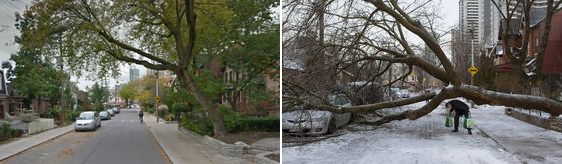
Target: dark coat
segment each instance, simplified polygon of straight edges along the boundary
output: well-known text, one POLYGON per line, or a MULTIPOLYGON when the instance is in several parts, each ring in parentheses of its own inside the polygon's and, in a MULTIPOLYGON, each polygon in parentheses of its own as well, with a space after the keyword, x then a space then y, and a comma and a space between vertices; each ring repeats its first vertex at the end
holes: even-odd
POLYGON ((468 113, 469 111, 469 106, 463 102, 458 100, 452 100, 446 103, 451 105, 450 113, 451 112, 454 110, 456 113, 463 114, 468 113))

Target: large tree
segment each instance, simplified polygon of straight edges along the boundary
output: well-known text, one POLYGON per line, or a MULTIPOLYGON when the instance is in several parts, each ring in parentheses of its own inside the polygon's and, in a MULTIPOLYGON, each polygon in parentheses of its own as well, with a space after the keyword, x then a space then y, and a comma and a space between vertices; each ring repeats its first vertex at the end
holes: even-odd
MULTIPOLYGON (((44 57, 40 49, 32 49, 25 47, 20 47, 17 53, 11 54, 10 61, 6 61, 2 62, 2 68, 7 70, 6 75, 11 84, 18 92, 21 96, 25 96, 29 99, 46 99, 55 103, 59 100, 61 92, 61 87, 63 83, 67 83, 69 79, 68 75, 59 70, 52 59, 44 57), (13 62, 15 65, 11 66, 13 62)), ((23 38, 28 38, 34 29, 36 24, 36 20, 35 16, 29 13, 20 14, 16 13, 16 22, 15 27, 20 31, 20 35, 15 37, 15 42, 19 44, 24 44, 23 38)), ((31 108, 37 108, 39 107, 33 106, 31 108)))
MULTIPOLYGON (((410 98, 365 105, 340 108, 331 106, 302 99, 303 94, 323 99, 328 99, 326 95, 320 95, 309 87, 310 83, 318 85, 324 85, 324 81, 310 81, 294 78, 283 78, 284 90, 295 90, 297 94, 290 95, 289 93, 283 96, 284 103, 306 105, 334 112, 374 112, 381 109, 401 106, 426 100, 430 101, 418 109, 387 115, 371 123, 378 124, 386 123, 394 120, 411 119, 417 119, 429 113, 438 107, 444 100, 452 98, 463 97, 473 101, 477 104, 490 104, 541 110, 558 117, 562 112, 562 103, 547 98, 520 94, 509 94, 488 90, 475 86, 468 85, 461 79, 448 58, 441 43, 434 36, 428 24, 431 20, 425 15, 434 13, 429 5, 433 5, 434 1, 417 1, 405 2, 394 0, 336 1, 325 1, 321 0, 312 2, 296 1, 288 1, 284 7, 284 47, 302 36, 315 36, 322 46, 319 51, 308 51, 317 53, 300 54, 308 56, 324 56, 323 65, 328 65, 336 74, 342 70, 341 65, 355 65, 361 69, 376 72, 366 79, 381 78, 389 69, 375 69, 362 66, 371 62, 383 65, 401 65, 408 71, 400 72, 405 76, 400 76, 396 80, 404 79, 409 75, 413 67, 417 67, 442 82, 444 86, 439 93, 426 93, 410 98), (427 46, 437 60, 437 64, 432 63, 422 56, 428 53, 421 53, 412 49, 417 43, 427 46), (325 53, 331 49, 336 49, 329 53, 325 53), (318 31, 314 28, 324 28, 318 31)), ((294 77, 306 78, 310 72, 305 64, 300 71, 303 75, 294 77)), ((390 84, 381 84, 381 86, 387 86, 396 81, 392 79, 390 84)), ((293 108, 284 108, 285 111, 293 108)), ((282 54, 289 56, 295 54, 282 54)))
POLYGON ((37 15, 38 19, 37 29, 33 38, 29 38, 29 46, 47 47, 54 45, 56 41, 66 43, 62 45, 66 63, 78 75, 83 71, 96 72, 99 76, 116 75, 119 62, 127 62, 141 65, 154 70, 169 70, 176 74, 182 86, 191 92, 204 109, 208 112, 213 123, 215 135, 220 136, 225 134, 223 118, 215 103, 203 95, 200 87, 194 81, 195 74, 200 67, 194 64, 197 58, 207 58, 212 55, 216 55, 236 43, 239 36, 264 32, 263 26, 272 23, 270 8, 277 6, 279 2, 272 0, 261 1, 243 0, 230 1, 222 0, 217 1, 203 0, 199 1, 187 0, 174 0, 152 1, 148 0, 130 1, 120 0, 116 1, 108 0, 95 1, 85 0, 70 1, 64 0, 48 0, 44 1, 36 1, 31 8, 26 11, 37 15), (246 24, 257 28, 245 28, 246 24))

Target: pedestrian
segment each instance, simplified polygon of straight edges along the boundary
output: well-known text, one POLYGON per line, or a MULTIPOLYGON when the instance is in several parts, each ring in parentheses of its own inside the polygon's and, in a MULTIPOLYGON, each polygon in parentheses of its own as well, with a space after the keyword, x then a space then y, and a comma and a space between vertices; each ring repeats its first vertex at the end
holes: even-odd
MULTIPOLYGON (((458 100, 451 100, 445 104, 446 106, 446 108, 450 109, 449 114, 449 116, 451 116, 453 111, 455 113, 454 118, 454 130, 451 132, 458 132, 459 120, 460 116, 465 116, 465 119, 470 117, 470 115, 469 106, 463 102, 458 100)), ((471 128, 467 128, 469 136, 470 135, 472 135, 471 128)))
POLYGON ((140 123, 143 123, 143 116, 144 114, 142 110, 141 109, 139 113, 138 113, 140 121, 140 123))

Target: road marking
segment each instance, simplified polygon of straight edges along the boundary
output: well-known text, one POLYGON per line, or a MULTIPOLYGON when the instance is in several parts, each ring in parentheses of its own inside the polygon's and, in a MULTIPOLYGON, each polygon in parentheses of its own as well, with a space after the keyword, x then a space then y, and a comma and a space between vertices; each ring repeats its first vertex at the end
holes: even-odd
POLYGON ((129 121, 132 123, 134 123, 134 121, 132 120, 129 121))

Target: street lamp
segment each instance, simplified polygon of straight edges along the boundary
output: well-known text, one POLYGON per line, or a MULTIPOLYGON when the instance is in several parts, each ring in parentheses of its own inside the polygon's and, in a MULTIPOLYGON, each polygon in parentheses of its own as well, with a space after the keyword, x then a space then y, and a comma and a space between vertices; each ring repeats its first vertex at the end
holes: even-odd
MULTIPOLYGON (((471 67, 474 67, 474 42, 473 44, 474 40, 474 21, 471 21, 473 22, 469 25, 471 25, 471 29, 469 30, 471 37, 470 36, 471 40, 471 67)), ((475 75, 471 74, 471 83, 469 84, 473 85, 473 78, 474 80, 473 76, 475 75)))
POLYGON ((158 70, 155 70, 156 82, 156 91, 155 106, 157 118, 156 117, 158 123, 159 121, 159 111, 158 106, 160 98, 159 96, 158 83, 159 79, 158 81, 159 77, 158 79, 158 70))

